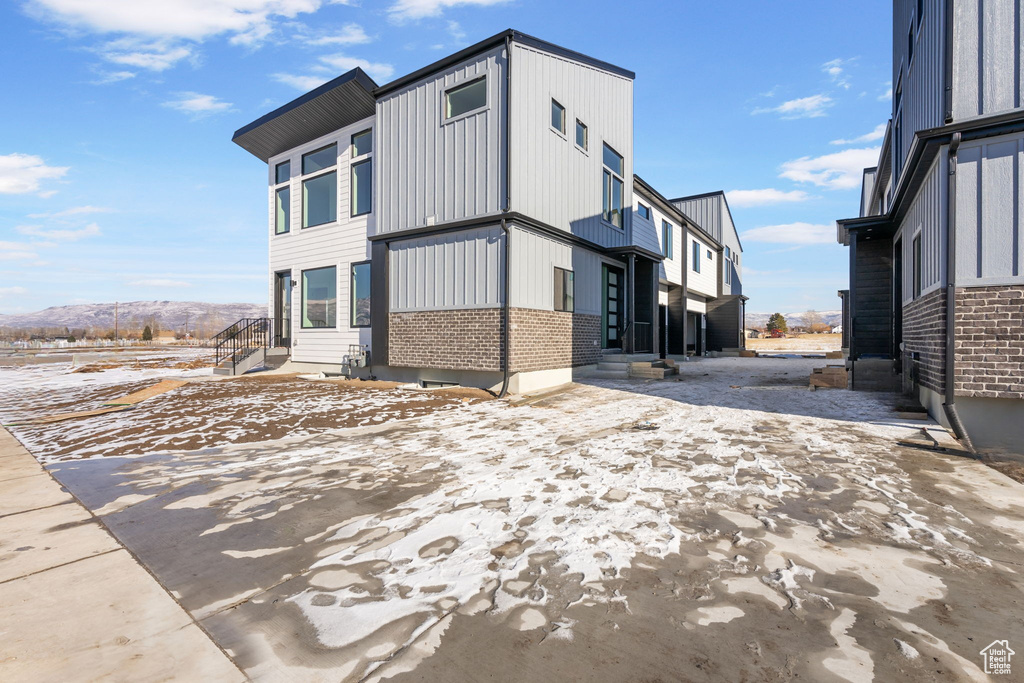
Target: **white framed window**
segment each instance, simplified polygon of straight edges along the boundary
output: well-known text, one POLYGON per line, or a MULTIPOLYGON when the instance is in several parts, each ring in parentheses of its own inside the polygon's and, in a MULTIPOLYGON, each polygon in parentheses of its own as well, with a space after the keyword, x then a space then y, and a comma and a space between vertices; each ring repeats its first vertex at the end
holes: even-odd
POLYGON ((445 119, 453 119, 470 114, 487 107, 487 88, 485 76, 457 85, 445 91, 444 96, 444 109, 445 119))
POLYGON ((588 151, 589 139, 589 134, 588 127, 578 119, 576 120, 575 145, 584 151, 588 151))
POLYGON ((302 229, 335 222, 337 217, 337 143, 333 143, 302 156, 302 229))
POLYGON ((565 108, 554 99, 551 99, 551 127, 563 135, 566 133, 566 115, 565 108))
POLYGON ((622 210, 624 190, 624 158, 607 144, 603 143, 603 219, 617 228, 623 228, 623 214, 622 210))

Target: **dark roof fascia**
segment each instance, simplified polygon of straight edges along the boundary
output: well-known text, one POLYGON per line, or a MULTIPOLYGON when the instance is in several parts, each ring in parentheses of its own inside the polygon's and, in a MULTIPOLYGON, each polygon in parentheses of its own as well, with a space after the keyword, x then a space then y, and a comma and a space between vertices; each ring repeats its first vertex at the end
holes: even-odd
POLYGON ((639 176, 634 174, 634 187, 640 186, 642 196, 643 195, 652 201, 658 203, 661 210, 666 213, 673 214, 680 222, 685 224, 694 229, 714 245, 720 248, 720 243, 708 234, 700 225, 672 203, 639 176))
POLYGON ((637 255, 642 256, 648 259, 656 262, 660 262, 664 260, 664 255, 644 248, 637 245, 630 245, 621 247, 607 248, 603 249, 604 253, 614 256, 637 255))
POLYGON ((356 81, 366 90, 371 93, 378 87, 371 77, 366 74, 359 66, 329 81, 237 130, 232 137, 233 142, 241 136, 278 117, 303 105, 319 96, 351 81, 356 81))
POLYGON ((504 43, 509 39, 560 56, 633 80, 635 79, 635 73, 608 63, 511 29, 507 29, 420 69, 378 87, 374 91, 374 95, 379 98, 413 83, 417 82, 504 43))
POLYGON ((717 196, 721 196, 731 223, 733 227, 733 231, 741 252, 744 250, 739 236, 739 232, 737 228, 734 220, 724 191, 718 190, 695 195, 686 196, 671 200, 673 202, 683 202, 702 199, 717 196))

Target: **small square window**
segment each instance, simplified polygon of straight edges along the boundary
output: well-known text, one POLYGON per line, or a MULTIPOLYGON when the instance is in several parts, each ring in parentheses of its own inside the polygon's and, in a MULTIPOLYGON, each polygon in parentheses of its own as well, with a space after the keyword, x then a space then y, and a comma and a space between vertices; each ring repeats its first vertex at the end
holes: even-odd
POLYGON ((302 174, 308 174, 334 166, 337 162, 337 144, 335 143, 328 146, 302 156, 302 174))
POLYGON ((352 152, 352 157, 358 157, 372 152, 372 131, 368 130, 354 134, 351 139, 352 152))
POLYGON ((555 311, 566 312, 574 312, 574 272, 570 270, 554 267, 554 307, 555 311))
POLYGON ((565 134, 565 108, 552 98, 551 103, 551 126, 562 134, 565 134))
POLYGON ((576 145, 585 151, 588 150, 588 127, 577 119, 576 122, 576 145))
POLYGON ((452 118, 485 107, 487 103, 486 76, 453 88, 445 92, 445 118, 452 118))
POLYGON ((651 208, 641 203, 638 203, 637 211, 640 216, 647 220, 651 220, 651 208))
POLYGON ((707 250, 706 255, 707 259, 711 260, 713 258, 712 253, 712 252, 709 248, 709 250, 707 250))
POLYGON ((276 165, 275 170, 275 184, 279 184, 287 182, 290 180, 290 161, 285 161, 276 165))

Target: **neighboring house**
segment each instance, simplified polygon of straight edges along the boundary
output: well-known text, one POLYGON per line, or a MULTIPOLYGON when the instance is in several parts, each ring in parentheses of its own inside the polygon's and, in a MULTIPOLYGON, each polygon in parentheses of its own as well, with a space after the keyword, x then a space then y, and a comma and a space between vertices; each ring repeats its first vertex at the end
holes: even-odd
POLYGON ((1024 213, 1024 122, 1021 0, 999 2, 898 0, 894 3, 893 110, 877 166, 864 171, 860 217, 838 221, 838 240, 850 248, 850 287, 843 295, 853 389, 884 387, 892 382, 916 393, 931 415, 980 446, 1019 451, 1024 434, 1024 244, 1020 221, 1024 213))
MULTIPOLYGON (((660 291, 681 251, 665 261, 660 242, 636 235, 633 217, 633 73, 510 29, 381 87, 357 67, 237 131, 233 141, 268 164, 270 314, 278 347, 289 348, 293 366, 336 370, 346 354, 368 354, 364 375, 428 383, 457 383, 524 391, 571 381, 574 368, 596 364, 605 353, 659 354, 664 348, 660 291)), ((715 241, 694 225, 694 239, 705 239, 713 279, 717 261, 715 241)), ((683 349, 681 322, 669 319, 676 327, 668 341, 670 351, 683 349)), ((665 201, 677 228, 686 219, 665 201)), ((718 296, 713 281, 703 296, 718 296)))
MULTIPOLYGON (((730 218, 723 222, 705 212, 703 216, 717 237, 685 213, 681 206, 690 199, 668 200, 638 176, 634 176, 633 237, 636 243, 653 251, 660 251, 663 257, 659 270, 659 329, 662 337, 659 347, 671 355, 687 353, 701 355, 710 351, 744 347, 744 301, 739 274, 739 242, 730 218), (723 231, 730 233, 724 239, 737 247, 723 246, 723 231)), ((702 196, 712 197, 729 211, 722 192, 702 196)))
POLYGON ((175 331, 161 330, 152 336, 154 341, 175 341, 177 337, 175 331))

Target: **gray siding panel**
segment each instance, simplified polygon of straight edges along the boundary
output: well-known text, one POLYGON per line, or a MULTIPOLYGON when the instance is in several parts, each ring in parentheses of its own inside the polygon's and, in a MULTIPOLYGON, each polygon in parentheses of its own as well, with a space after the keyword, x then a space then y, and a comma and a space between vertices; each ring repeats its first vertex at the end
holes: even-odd
MULTIPOLYGON (((917 28, 916 9, 918 0, 898 0, 894 4, 893 31, 893 78, 894 90, 901 81, 903 90, 902 139, 892 146, 895 158, 894 169, 902 169, 916 131, 942 125, 944 121, 943 79, 944 67, 944 55, 943 51, 945 16, 940 3, 932 2, 923 3, 925 10, 920 29, 917 28), (908 58, 909 41, 908 37, 912 28, 915 34, 912 60, 908 58)), ((896 102, 894 97, 894 119, 896 102)))
POLYGON ((602 144, 606 142, 624 158, 624 211, 632 207, 633 149, 633 85, 631 80, 520 44, 513 44, 511 116, 511 179, 512 209, 602 246, 624 246, 629 243, 627 233, 602 221, 602 144), (551 129, 551 98, 566 108, 566 137, 551 129), (575 123, 577 118, 589 128, 589 150, 585 153, 575 146, 575 123))
POLYGON ((447 71, 384 97, 377 104, 377 169, 376 173, 378 232, 383 233, 426 226, 429 219, 438 224, 451 221, 494 214, 500 211, 504 197, 505 148, 503 134, 506 112, 505 74, 507 61, 503 45, 453 67, 447 71), (488 107, 477 113, 447 122, 443 116, 443 94, 448 88, 483 75, 487 77, 488 107))
POLYGON ((1024 14, 1021 10, 1021 0, 958 0, 955 4, 954 45, 954 73, 953 106, 955 119, 991 114, 1022 106, 1020 87, 1024 74, 1021 54, 1024 35, 1024 14))
POLYGON ((511 240, 511 269, 513 276, 511 284, 511 301, 513 306, 519 308, 530 308, 550 311, 554 309, 554 267, 572 270, 574 274, 575 302, 575 313, 599 315, 602 309, 601 292, 602 275, 601 271, 602 257, 597 253, 584 248, 567 244, 522 228, 513 228, 511 240))
POLYGON ((718 241, 722 242, 722 206, 720 194, 673 202, 683 213, 694 221, 706 232, 718 241))
POLYGON ((1013 136, 1004 136, 963 144, 958 154, 957 195, 957 284, 962 286, 1024 283, 1024 246, 1021 233, 1021 219, 1024 209, 1024 135, 1013 136))
POLYGON ((945 147, 943 153, 936 158, 896 235, 896 239, 902 236, 903 266, 903 300, 900 304, 906 304, 913 300, 913 242, 915 235, 921 234, 922 256, 922 295, 945 283, 946 203, 946 176, 942 171, 946 165, 945 147))
POLYGON ((491 227, 418 239, 394 242, 390 245, 389 260, 389 281, 390 311, 397 312, 495 307, 501 305, 502 249, 502 235, 500 227, 491 227))

